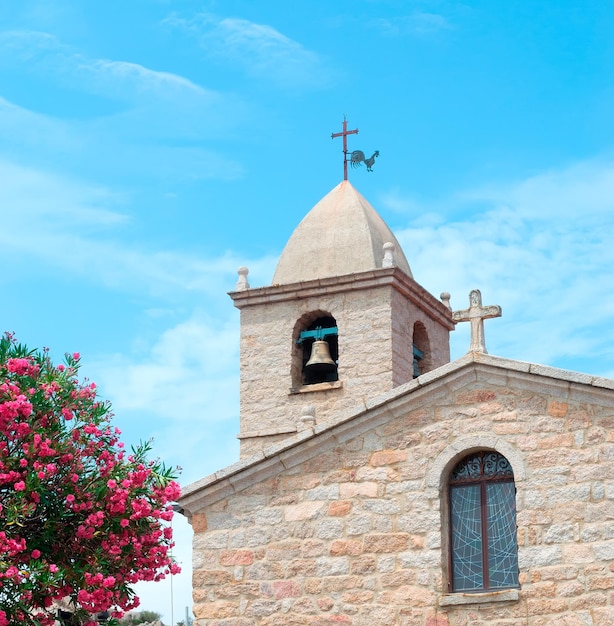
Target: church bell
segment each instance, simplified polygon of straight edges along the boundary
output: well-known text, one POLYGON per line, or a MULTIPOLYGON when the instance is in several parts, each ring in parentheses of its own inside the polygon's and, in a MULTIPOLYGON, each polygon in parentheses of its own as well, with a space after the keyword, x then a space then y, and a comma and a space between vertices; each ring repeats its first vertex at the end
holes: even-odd
POLYGON ((310 358, 304 367, 305 375, 312 379, 326 380, 331 373, 336 373, 337 367, 336 363, 332 359, 330 354, 329 343, 325 340, 315 340, 312 345, 310 358))

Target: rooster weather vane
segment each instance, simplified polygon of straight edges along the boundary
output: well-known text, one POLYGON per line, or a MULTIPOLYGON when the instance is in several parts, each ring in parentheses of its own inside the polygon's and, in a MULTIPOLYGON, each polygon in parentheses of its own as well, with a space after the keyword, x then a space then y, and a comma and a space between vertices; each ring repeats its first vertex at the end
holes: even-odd
POLYGON ((343 125, 343 129, 340 133, 332 133, 331 138, 343 137, 344 168, 344 180, 348 180, 348 172, 347 163, 350 162, 353 168, 358 167, 364 162, 368 172, 373 172, 372 167, 375 163, 375 159, 379 156, 379 151, 374 151, 372 155, 367 158, 362 150, 355 150, 351 152, 348 159, 347 136, 351 134, 358 134, 358 129, 351 130, 347 131, 347 121, 344 115, 343 125))
POLYGON ((376 150, 369 158, 366 158, 364 153, 360 150, 354 150, 350 156, 350 160, 352 167, 357 167, 361 165, 361 162, 364 162, 367 167, 367 171, 372 172, 372 167, 375 162, 375 158, 379 156, 379 151, 376 150))

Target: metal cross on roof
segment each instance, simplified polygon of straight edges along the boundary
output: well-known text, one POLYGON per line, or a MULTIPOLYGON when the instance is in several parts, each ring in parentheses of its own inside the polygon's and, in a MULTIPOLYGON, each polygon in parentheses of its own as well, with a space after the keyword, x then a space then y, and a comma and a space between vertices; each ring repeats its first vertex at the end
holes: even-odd
POLYGON ((347 146, 347 135, 354 134, 358 134, 358 129, 351 130, 347 131, 347 120, 344 115, 343 124, 343 129, 341 132, 332 134, 331 137, 333 139, 341 136, 343 139, 344 165, 344 180, 348 181, 348 172, 347 165, 348 161, 347 154, 348 153, 347 146))
POLYGON ((471 328, 470 352, 476 352, 487 353, 484 335, 484 319, 499 317, 502 315, 501 307, 497 305, 489 306, 482 306, 481 292, 477 289, 471 291, 469 295, 470 306, 468 310, 454 311, 452 315, 455 322, 470 322, 471 328))
POLYGON ((351 130, 347 131, 347 120, 344 115, 343 125, 343 129, 340 133, 332 133, 331 138, 343 137, 344 168, 344 180, 348 181, 348 170, 347 165, 349 161, 353 167, 359 167, 364 161, 368 172, 371 172, 376 158, 379 157, 379 151, 375 150, 370 157, 366 157, 365 153, 361 150, 356 150, 352 151, 348 159, 347 139, 347 135, 354 134, 358 134, 358 129, 351 130))

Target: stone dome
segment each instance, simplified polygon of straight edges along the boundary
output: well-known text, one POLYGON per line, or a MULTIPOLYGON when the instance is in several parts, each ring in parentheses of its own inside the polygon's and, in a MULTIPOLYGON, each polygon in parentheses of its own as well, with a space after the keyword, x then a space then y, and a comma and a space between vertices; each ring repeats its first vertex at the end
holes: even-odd
POLYGON ((391 242, 395 245, 394 264, 412 278, 411 270, 403 252, 391 230, 369 203, 348 181, 343 181, 316 204, 295 229, 281 255, 273 279, 273 284, 285 284, 350 274, 382 268, 385 243, 391 242))

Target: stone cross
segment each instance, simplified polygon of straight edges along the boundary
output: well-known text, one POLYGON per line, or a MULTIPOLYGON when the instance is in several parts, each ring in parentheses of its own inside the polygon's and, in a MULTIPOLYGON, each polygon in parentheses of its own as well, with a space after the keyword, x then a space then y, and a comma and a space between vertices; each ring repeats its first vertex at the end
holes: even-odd
POLYGON ((477 289, 470 291, 469 298, 470 305, 469 309, 452 312, 454 322, 470 322, 471 328, 470 352, 476 352, 487 353, 484 335, 484 319, 499 317, 502 315, 501 307, 496 305, 483 307, 482 304, 481 292, 477 289))

